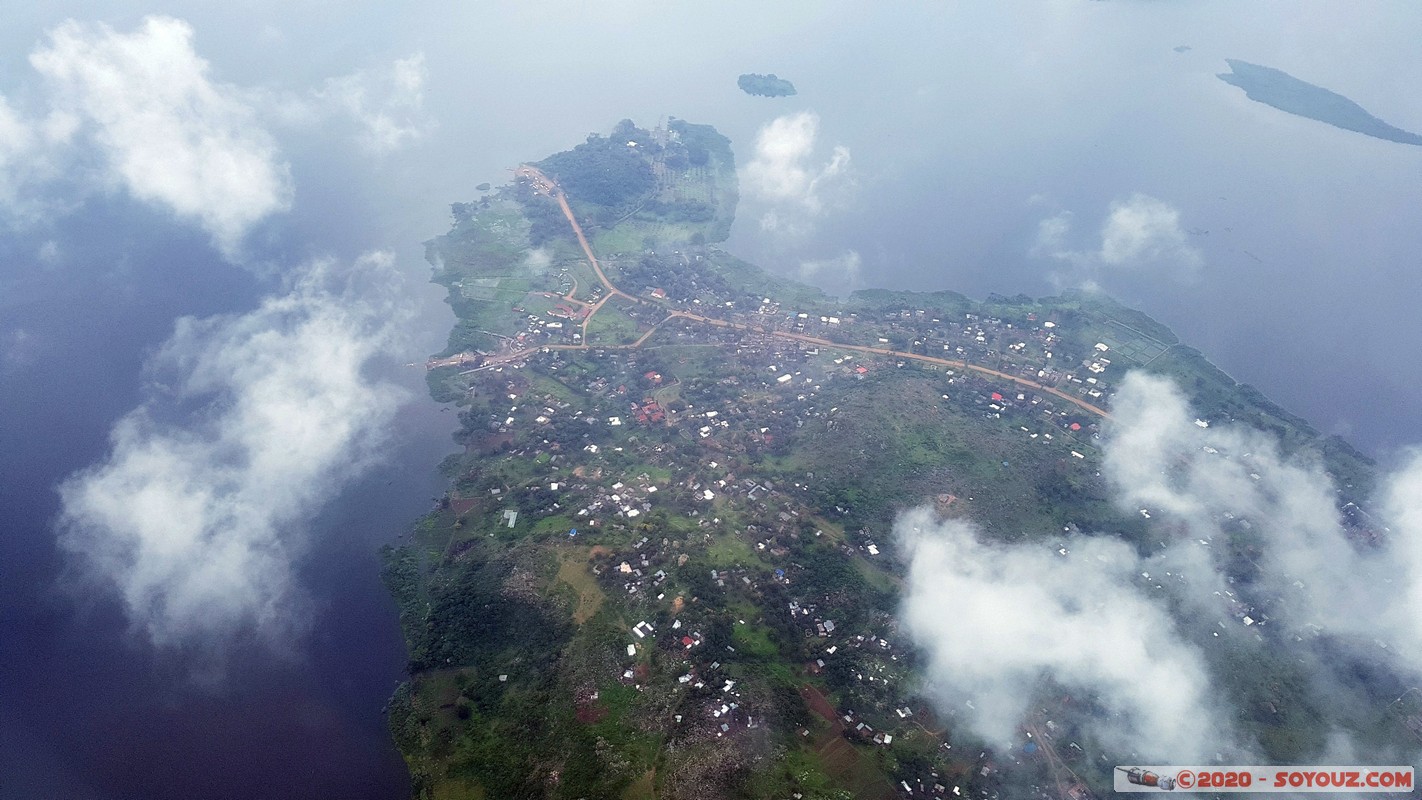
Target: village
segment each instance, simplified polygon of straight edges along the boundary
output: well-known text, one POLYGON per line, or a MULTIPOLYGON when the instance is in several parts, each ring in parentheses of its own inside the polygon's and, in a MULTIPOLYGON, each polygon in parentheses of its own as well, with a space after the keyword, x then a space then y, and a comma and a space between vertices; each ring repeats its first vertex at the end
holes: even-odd
MULTIPOLYGON (((467 421, 514 470, 489 469, 467 498, 487 492, 490 502, 454 501, 503 522, 503 539, 532 535, 589 553, 586 566, 626 631, 613 680, 640 693, 665 695, 655 706, 671 709, 666 736, 715 739, 751 734, 785 713, 747 665, 771 660, 794 664, 804 705, 818 712, 798 730, 827 750, 826 732, 859 746, 890 751, 907 740, 919 755, 931 741, 933 758, 905 760, 926 767, 896 772, 896 790, 907 796, 959 796, 973 775, 985 781, 999 765, 991 753, 953 753, 953 739, 912 679, 913 658, 898 638, 891 600, 867 609, 859 592, 838 590, 817 572, 830 556, 853 565, 870 589, 896 581, 895 547, 887 529, 831 524, 812 477, 764 467, 765 455, 788 454, 797 433, 814 424, 835 431, 844 389, 907 370, 937 383, 941 400, 1098 479, 1100 418, 1057 396, 973 370, 919 361, 901 355, 938 353, 1097 401, 1111 391, 1113 347, 1101 341, 1074 348, 1051 321, 1029 312, 1016 321, 966 312, 951 320, 920 307, 834 315, 783 309, 769 297, 742 313, 723 302, 718 316, 736 326, 728 329, 641 309, 643 347, 572 347, 576 334, 555 326, 566 307, 555 306, 543 318, 532 316, 511 346, 524 353, 458 371, 470 403, 467 421), (774 335, 779 330, 832 341, 822 345, 774 335), (896 355, 843 348, 860 344, 896 355)), ((1227 620, 1261 639, 1275 598, 1251 598, 1220 592, 1221 629, 1227 620)), ((1051 752, 1079 758, 1081 746, 1066 739, 1051 752)), ((1034 741, 1049 745, 1052 728, 1037 728, 1034 741)), ((1088 796, 1084 785, 1071 784, 1072 796, 1088 796)), ((852 747, 849 763, 869 758, 852 747)), ((597 689, 579 701, 596 704, 597 689)))
MULTIPOLYGON (((502 539, 532 534, 589 553, 586 566, 626 629, 613 680, 640 693, 661 694, 666 736, 715 739, 748 734, 783 714, 764 687, 748 693, 745 656, 787 662, 804 678, 794 689, 814 714, 821 750, 827 733, 864 747, 892 750, 905 739, 930 758, 907 759, 921 768, 897 771, 895 789, 907 796, 960 796, 970 777, 988 780, 997 764, 985 749, 965 763, 912 679, 912 656, 898 641, 891 600, 869 613, 858 596, 813 573, 831 556, 886 587, 896 580, 890 531, 830 525, 809 474, 789 480, 761 465, 765 454, 783 453, 808 423, 834 432, 844 387, 879 379, 885 371, 922 373, 939 385, 939 399, 1098 479, 1100 416, 1085 410, 1109 395, 1112 379, 1142 356, 1114 358, 1113 345, 1064 337, 1059 323, 1029 310, 1014 318, 909 306, 855 310, 785 308, 773 298, 726 300, 707 291, 716 283, 654 272, 669 262, 693 269, 694 261, 677 252, 669 260, 642 259, 637 277, 675 287, 646 284, 625 314, 636 323, 639 347, 583 341, 590 309, 553 292, 533 293, 513 310, 524 321, 500 349, 455 363, 468 428, 482 431, 484 446, 517 470, 490 469, 452 501, 471 512, 498 517, 502 539)), ((1230 595, 1220 603, 1246 625, 1265 624, 1267 616, 1230 595)), ((594 709, 602 692, 591 688, 577 702, 594 709)), ((1081 746, 1068 740, 1052 751, 1079 755, 1081 746)), ((849 749, 847 775, 864 755, 849 749)), ((555 277, 562 288, 575 281, 564 273, 555 277)))
MULTIPOLYGON (((1270 417, 1267 403, 1239 403, 1231 380, 1146 316, 1088 294, 1041 299, 863 291, 841 300, 745 264, 707 241, 725 237, 707 221, 731 156, 704 125, 644 132, 624 121, 611 141, 592 135, 556 182, 538 165, 520 165, 507 192, 455 208, 456 225, 430 257, 459 317, 448 351, 426 363, 432 396, 460 409, 462 453, 445 462, 452 484, 399 566, 430 577, 397 591, 414 652, 436 657, 416 663, 408 749, 474 764, 502 763, 499 728, 542 729, 595 750, 602 780, 649 798, 655 785, 730 788, 758 780, 762 797, 995 797, 1010 784, 1013 796, 1085 799, 1104 789, 1078 720, 1101 710, 1068 689, 1044 689, 1013 747, 985 747, 923 680, 918 654, 895 620, 905 568, 893 521, 907 507, 929 505, 939 517, 962 517, 991 538, 1031 538, 1065 558, 1078 536, 1106 530, 1147 551, 1176 535, 1178 525, 1154 508, 1120 508, 1105 489, 1100 438, 1112 396, 1129 370, 1151 367, 1205 390, 1197 428, 1270 417), (490 637, 486 612, 498 606, 523 621, 520 631, 490 637), (581 175, 602 202, 564 193, 581 175), (626 195, 602 178, 611 164, 625 170, 626 195), (683 139, 709 149, 694 168, 683 139)), ((1200 621, 1224 649, 1241 636, 1265 644, 1284 601, 1247 585, 1253 555, 1248 514, 1223 511, 1217 536, 1194 545, 1230 554, 1232 575, 1200 621)), ((1338 503, 1356 542, 1379 538, 1356 493, 1338 503)), ((1276 718, 1283 712, 1276 682, 1262 674, 1250 690, 1276 718)), ((1142 572, 1141 587, 1161 590, 1185 576, 1142 572)), ((1206 445, 1194 458, 1250 459, 1206 445)), ((481 785, 513 774, 478 772, 481 785)))
MULTIPOLYGON (((776 339, 789 351, 812 357, 839 344, 855 349, 838 352, 841 362, 854 361, 851 369, 869 369, 854 359, 855 351, 892 358, 899 367, 905 362, 952 371, 944 362, 960 362, 959 371, 989 370, 1008 377, 1002 396, 1040 404, 1046 399, 1039 394, 1031 399, 1013 387, 1047 389, 1080 398, 1088 412, 1110 394, 1112 377, 1124 373, 1124 368, 1111 369, 1114 355, 1106 342, 1095 342, 1087 352, 1055 330, 1058 324, 1027 311, 1018 322, 963 311, 953 317, 927 309, 907 307, 867 313, 814 309, 784 308, 772 297, 749 303, 716 299, 706 291, 674 297, 660 286, 646 286, 639 295, 645 302, 626 306, 623 312, 652 343, 665 340, 660 327, 675 328, 683 340, 756 346, 757 340, 776 339)), ((602 295, 595 293, 587 305, 573 304, 554 292, 536 292, 514 311, 522 315, 522 325, 498 350, 469 354, 458 363, 468 366, 487 360, 500 364, 522 362, 540 348, 583 349, 619 344, 584 340, 585 322, 602 295), (532 308, 543 307, 542 313, 527 313, 532 308)), ((1142 362, 1128 357, 1121 367, 1139 366, 1142 362)), ((682 253, 673 253, 671 258, 693 265, 682 253)), ((795 376, 781 375, 776 378, 786 383, 795 376)), ((693 281, 692 290, 705 288, 693 281)))
MULTIPOLYGON (((807 423, 835 427, 841 389, 875 380, 878 372, 917 369, 901 360, 843 352, 759 333, 735 335, 680 320, 657 333, 662 346, 638 349, 541 350, 523 359, 462 371, 470 401, 466 421, 481 431, 476 445, 501 460, 458 484, 452 503, 504 541, 528 537, 587 553, 586 568, 625 628, 613 679, 640 692, 669 696, 655 705, 675 710, 666 722, 668 736, 720 738, 745 734, 784 714, 763 686, 746 691, 747 659, 784 661, 805 678, 794 688, 816 715, 800 724, 803 737, 834 735, 861 746, 891 750, 904 739, 951 764, 958 755, 911 678, 912 658, 897 635, 891 591, 897 567, 889 530, 838 526, 825 517, 810 476, 787 479, 760 466, 761 455, 788 445, 807 423), (861 591, 843 579, 847 563, 880 605, 866 608, 861 591)), ((1055 397, 1019 390, 968 371, 945 368, 926 373, 953 402, 1084 469, 1094 469, 1097 420, 1055 397)), ((903 337, 916 319, 980 353, 1004 341, 1027 369, 1027 345, 1043 353, 1054 344, 1050 329, 1039 326, 1012 348, 1018 329, 993 318, 948 323, 913 312, 884 315, 871 332, 903 337)), ((899 777, 904 794, 959 796, 967 782, 948 780, 945 766, 899 777)), ((985 751, 971 766, 980 779, 992 774, 992 760, 985 751)), ((797 331, 844 323, 809 321, 790 314, 797 331)), ((595 705, 600 691, 593 689, 579 701, 595 705)))

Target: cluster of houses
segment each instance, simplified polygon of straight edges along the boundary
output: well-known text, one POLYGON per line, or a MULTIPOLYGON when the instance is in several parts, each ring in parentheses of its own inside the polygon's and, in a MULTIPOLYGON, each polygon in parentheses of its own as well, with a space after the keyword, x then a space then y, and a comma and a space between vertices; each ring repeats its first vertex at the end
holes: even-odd
MULTIPOLYGON (((902 308, 871 315, 852 312, 825 313, 785 308, 772 298, 763 298, 758 306, 740 307, 729 301, 717 310, 716 315, 749 331, 785 332, 853 344, 880 347, 978 364, 1093 399, 1100 399, 1111 391, 1104 381, 1112 360, 1106 356, 1109 346, 1098 342, 1088 353, 1072 354, 1055 321, 1038 319, 1034 312, 1018 323, 966 311, 955 318, 922 308, 902 308)), ((704 312, 700 301, 687 301, 688 306, 704 312)))
MULTIPOLYGON (((675 723, 717 738, 765 724, 765 710, 748 701, 721 662, 735 656, 709 644, 698 608, 687 603, 681 568, 687 566, 688 550, 730 537, 742 538, 752 556, 736 564, 719 564, 701 575, 721 590, 756 596, 772 587, 792 598, 785 607, 814 653, 803 666, 810 675, 850 666, 850 680, 867 693, 840 714, 850 737, 870 746, 889 747, 918 720, 906 667, 895 648, 892 625, 879 620, 847 630, 836 614, 821 611, 821 599, 801 594, 791 537, 806 533, 811 477, 775 482, 753 473, 737 475, 727 466, 747 441, 770 442, 813 419, 832 419, 838 409, 820 401, 820 387, 830 380, 862 380, 884 362, 820 353, 817 348, 764 336, 750 338, 728 353, 730 391, 705 397, 682 392, 689 400, 670 409, 651 397, 636 397, 644 388, 665 386, 667 366, 648 371, 631 352, 591 355, 602 366, 561 376, 558 359, 551 359, 550 372, 584 399, 571 403, 552 392, 510 382, 506 405, 490 419, 490 432, 508 435, 525 463, 541 464, 536 488, 554 500, 540 507, 505 507, 499 523, 511 527, 552 513, 570 516, 578 526, 567 533, 608 549, 591 566, 598 581, 635 622, 626 628, 625 653, 612 677, 645 690, 697 691, 698 704, 677 708, 675 723), (695 519, 698 532, 674 538, 639 524, 673 496, 694 501, 674 509, 695 519), (646 661, 654 651, 682 665, 673 675, 650 674, 646 661), (745 398, 749 390, 775 399, 756 403, 745 398), (735 528, 721 522, 725 513, 734 511, 735 528), (651 686, 664 678, 671 686, 651 686)), ((1026 391, 1011 391, 975 373, 946 375, 958 400, 997 414, 1040 414, 1052 424, 1022 432, 1045 442, 1072 441, 1095 432, 1092 420, 1059 411, 1051 399, 1026 391)), ((838 545, 849 555, 875 560, 882 553, 871 537, 838 545)), ((937 795, 941 784, 926 785, 937 795)))

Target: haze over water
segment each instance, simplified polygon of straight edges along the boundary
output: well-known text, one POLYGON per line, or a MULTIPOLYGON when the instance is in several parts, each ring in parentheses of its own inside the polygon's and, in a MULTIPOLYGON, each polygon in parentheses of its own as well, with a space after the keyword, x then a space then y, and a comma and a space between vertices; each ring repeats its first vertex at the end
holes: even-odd
MULTIPOLYGON (((808 110, 819 119, 805 170, 820 171, 843 145, 849 166, 822 182, 816 204, 779 203, 747 191, 728 250, 787 274, 805 275, 834 292, 863 287, 1042 295, 1088 282, 1164 321, 1223 368, 1317 425, 1383 457, 1422 439, 1422 399, 1411 389, 1422 234, 1412 211, 1422 207, 1422 150, 1351 134, 1255 103, 1214 77, 1229 56, 1271 66, 1343 94, 1400 128, 1422 130, 1422 59, 1414 50, 1419 12, 1401 4, 1354 8, 1063 1, 1044 5, 900 9, 836 3, 805 9, 614 3, 572 8, 526 4, 427 11, 275 4, 235 7, 79 3, 11 11, 0 39, 0 93, 19 106, 41 92, 26 56, 65 18, 103 21, 125 32, 156 11, 188 20, 213 80, 259 90, 304 92, 333 77, 423 52, 427 127, 416 141, 373 159, 318 125, 271 129, 293 174, 295 204, 264 233, 261 255, 280 265, 327 253, 346 260, 372 248, 392 249, 422 314, 405 361, 441 348, 451 320, 428 276, 420 242, 446 229, 449 202, 474 198, 474 186, 630 117, 647 126, 668 114, 718 126, 747 164, 760 129, 778 117, 808 110), (1112 265, 1094 257, 1112 204, 1147 196, 1178 214, 1182 248, 1112 265), (774 101, 741 94, 737 74, 772 71, 797 85, 798 96, 774 101), (1050 248, 1040 238, 1046 219, 1066 226, 1050 248)), ((154 650, 128 631, 122 609, 100 596, 77 606, 50 526, 60 507, 54 484, 104 457, 111 425, 144 397, 144 359, 169 336, 176 316, 245 312, 280 284, 272 273, 228 265, 195 227, 119 194, 91 198, 75 211, 0 234, 0 337, 9 359, 0 374, 0 673, 0 797, 399 797, 406 784, 380 713, 403 661, 393 607, 380 588, 374 552, 429 503, 452 420, 423 398, 423 373, 386 365, 415 398, 398 416, 389 460, 336 497, 312 522, 314 544, 299 573, 317 608, 314 632, 283 657, 239 646, 225 682, 215 687, 192 680, 182 655, 154 650), (51 240, 62 257, 49 264, 37 254, 51 240)))

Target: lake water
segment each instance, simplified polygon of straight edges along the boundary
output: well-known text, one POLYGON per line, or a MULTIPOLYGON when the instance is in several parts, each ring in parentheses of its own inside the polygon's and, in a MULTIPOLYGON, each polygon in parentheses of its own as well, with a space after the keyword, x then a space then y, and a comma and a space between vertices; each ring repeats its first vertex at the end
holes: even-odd
MULTIPOLYGON (((1335 10, 1119 2, 906 10, 823 3, 813 11, 750 5, 702 10, 610 3, 574 9, 513 6, 421 13, 370 8, 337 15, 322 6, 186 9, 201 51, 220 80, 301 90, 327 77, 423 50, 429 75, 426 109, 438 124, 412 148, 381 160, 324 142, 320 130, 277 130, 297 182, 297 206, 278 232, 288 261, 325 252, 348 258, 370 247, 394 248, 408 273, 424 279, 419 242, 445 229, 448 202, 472 198, 475 183, 505 180, 507 167, 571 145, 627 116, 649 125, 668 114, 720 127, 744 161, 758 128, 779 114, 810 109, 820 116, 819 162, 839 143, 852 152, 851 177, 801 237, 762 232, 755 202, 738 219, 729 249, 792 275, 804 261, 859 254, 857 285, 1043 295, 1087 277, 1031 252, 1041 219, 1070 211, 1075 248, 1090 249, 1111 203, 1141 192, 1175 206, 1202 258, 1199 267, 1102 270, 1090 275, 1109 293, 1156 316, 1226 369, 1317 424, 1385 457, 1422 437, 1422 396, 1411 390, 1422 231, 1411 218, 1422 203, 1422 151, 1281 115, 1214 78, 1228 56, 1273 66, 1345 94, 1396 126, 1422 130, 1422 61, 1414 53, 1415 21, 1335 10), (796 82, 802 94, 781 101, 743 96, 734 85, 740 71, 775 72, 796 82)), ((175 316, 245 311, 274 284, 219 262, 200 236, 120 198, 97 199, 53 229, 0 234, 0 335, 19 328, 34 334, 0 380, 0 798, 397 798, 408 786, 380 714, 404 661, 392 605, 379 584, 374 549, 397 534, 442 488, 434 467, 447 450, 452 415, 421 401, 403 411, 390 458, 322 510, 302 581, 319 605, 313 634, 288 661, 256 649, 236 651, 227 682, 214 690, 190 683, 183 659, 135 644, 111 603, 68 595, 50 524, 57 510, 55 482, 103 457, 110 424, 141 401, 143 357, 168 336, 175 316), (47 268, 33 257, 47 238, 59 239, 65 259, 47 268)), ((61 14, 39 9, 21 12, 0 36, 1 91, 14 97, 28 72, 23 56, 61 14)), ((417 291, 423 314, 409 361, 440 347, 450 319, 433 287, 417 291)), ((108 3, 102 14, 122 29, 138 18, 108 3)), ((391 368, 414 393, 423 393, 422 374, 391 368)), ((849 289, 850 279, 821 274, 830 291, 849 289)), ((88 19, 95 11, 78 2, 64 12, 88 19)))
MULTIPOLYGON (((105 600, 76 596, 54 544, 51 522, 59 511, 55 483, 105 455, 109 425, 140 402, 143 356, 169 336, 175 315, 238 312, 250 308, 270 284, 215 261, 203 237, 145 238, 146 230, 172 230, 146 210, 121 202, 98 204, 71 221, 61 265, 43 269, 33 259, 42 239, 18 237, 5 241, 3 263, 31 268, 6 274, 0 319, 29 333, 22 362, 8 364, 0 378, 0 531, 0 674, 0 797, 108 798, 397 797, 408 788, 402 764, 390 744, 380 711, 403 671, 403 648, 392 604, 380 586, 376 548, 397 536, 443 487, 434 467, 448 450, 452 417, 424 399, 400 414, 398 442, 382 465, 344 492, 313 522, 315 546, 302 570, 302 583, 318 603, 313 636, 284 659, 257 647, 236 647, 219 686, 197 683, 182 657, 153 651, 130 636, 123 613, 105 600)), ((396 369, 414 399, 423 397, 423 371, 396 369)), ((418 359, 431 343, 427 336, 410 358, 418 359)))

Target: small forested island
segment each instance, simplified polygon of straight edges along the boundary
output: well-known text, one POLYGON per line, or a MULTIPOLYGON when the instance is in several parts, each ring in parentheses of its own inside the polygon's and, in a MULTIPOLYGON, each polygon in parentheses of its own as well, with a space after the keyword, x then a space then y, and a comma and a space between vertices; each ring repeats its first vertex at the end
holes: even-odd
MULTIPOLYGON (((473 202, 453 204, 453 228, 427 243, 427 255, 458 319, 446 350, 428 361, 431 395, 460 407, 460 451, 443 465, 451 486, 403 545, 383 550, 384 578, 400 608, 411 674, 389 703, 389 724, 421 798, 852 798, 1037 796, 1030 787, 1057 785, 1080 797, 1110 792, 1110 770, 1092 766, 1130 761, 1076 726, 1104 710, 1047 680, 1036 690, 1033 750, 989 745, 940 705, 923 678, 925 660, 899 625, 907 558, 893 532, 897 513, 913 507, 972 523, 993 541, 1031 543, 1052 559, 1094 530, 1146 551, 1174 535, 1173 523, 1113 501, 1103 475, 1102 435, 1113 394, 1132 370, 1172 378, 1203 425, 1239 424, 1269 432, 1284 452, 1310 453, 1337 480, 1339 506, 1366 503, 1373 477, 1370 461, 1236 382, 1154 320, 1099 295, 989 297, 869 290, 839 300, 741 261, 723 249, 738 200, 731 143, 711 127, 675 119, 651 130, 627 121, 568 150, 517 168, 514 181, 473 202), (1052 756, 1031 756, 1040 740, 1052 756)), ((1252 648, 1255 629, 1206 614, 1188 635, 1229 644, 1209 651, 1223 692, 1268 763, 1310 763, 1340 727, 1385 726, 1382 737, 1407 738, 1401 718, 1367 718, 1364 703, 1323 704, 1299 678, 1290 640, 1252 648)), ((1230 596, 1217 598, 1219 616, 1254 614, 1255 531, 1240 523, 1213 545, 1231 559, 1230 596)))
POLYGON ((738 87, 747 94, 769 97, 779 97, 796 95, 796 89, 790 81, 780 78, 773 74, 759 74, 750 73, 740 75, 738 79, 738 87))
POLYGON ((1280 70, 1232 59, 1225 59, 1232 72, 1217 74, 1221 80, 1244 90, 1248 98, 1295 115, 1323 122, 1339 128, 1398 143, 1422 145, 1422 136, 1390 125, 1375 117, 1347 97, 1301 80, 1280 70))

